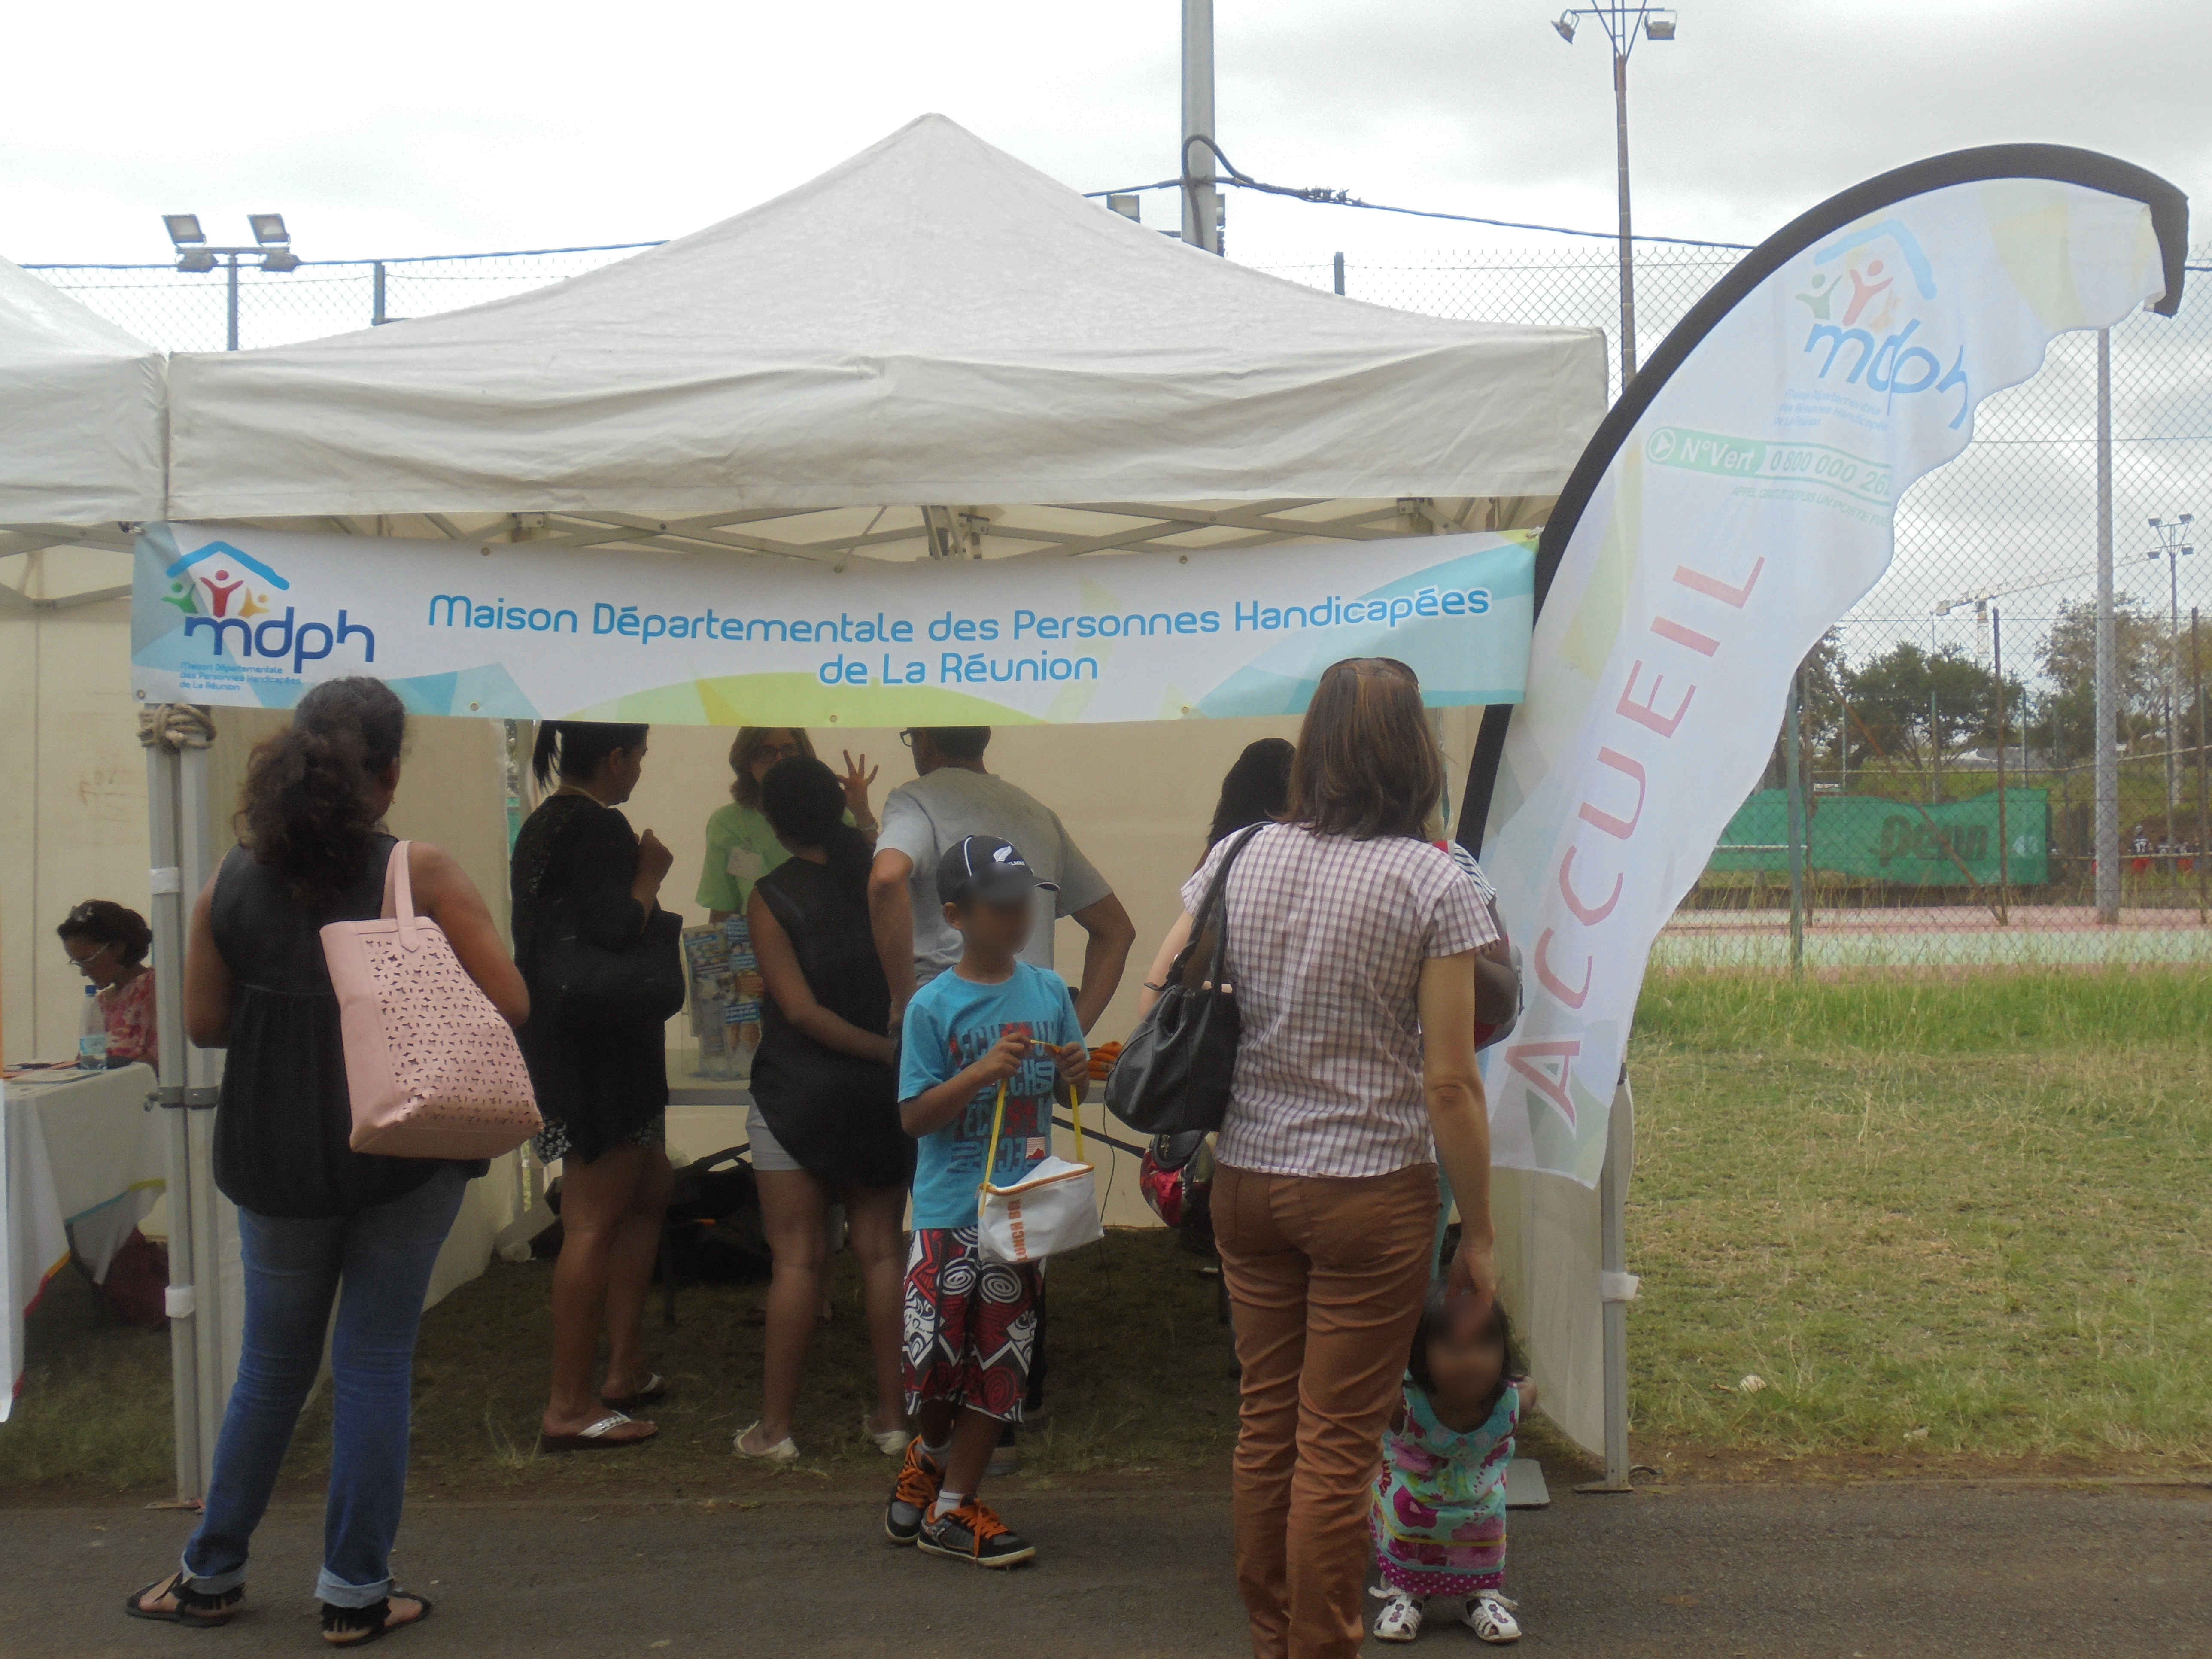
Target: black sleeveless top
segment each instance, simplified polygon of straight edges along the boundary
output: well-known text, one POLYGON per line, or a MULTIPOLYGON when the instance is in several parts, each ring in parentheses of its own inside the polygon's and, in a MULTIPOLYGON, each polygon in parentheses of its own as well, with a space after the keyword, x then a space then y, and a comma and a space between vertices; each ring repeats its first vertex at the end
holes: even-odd
MULTIPOLYGON (((898 1122, 894 1068, 827 1048, 793 1026, 771 996, 763 998, 762 1042, 753 1061, 752 1096, 776 1139, 809 1173, 831 1188, 903 1187, 911 1177, 916 1146, 898 1122)), ((867 908, 866 868, 840 872, 795 856, 760 878, 754 888, 791 941, 802 975, 817 1003, 866 1032, 883 1032, 888 1023, 890 995, 873 940, 867 908)))
POLYGON ((542 1116, 565 1127, 572 1155, 586 1164, 633 1137, 666 1109, 669 1099, 664 1022, 650 1017, 565 1022, 555 1013, 558 1002, 540 974, 541 933, 557 901, 565 903, 584 937, 607 951, 623 951, 636 944, 652 913, 631 895, 640 861, 639 840, 622 812, 580 795, 555 793, 542 803, 521 827, 511 854, 512 926, 516 962, 532 996, 534 1013, 517 1034, 542 1116))
POLYGON ((349 1149, 351 1119, 337 1001, 329 977, 319 929, 331 921, 373 919, 381 914, 386 868, 394 838, 375 836, 362 870, 337 904, 321 914, 308 914, 295 902, 284 877, 240 846, 227 854, 220 868, 210 907, 215 943, 233 981, 228 1050, 216 1118, 213 1158, 216 1184, 239 1207, 271 1217, 313 1219, 346 1215, 404 1196, 437 1173, 443 1160, 356 1153, 349 1149))

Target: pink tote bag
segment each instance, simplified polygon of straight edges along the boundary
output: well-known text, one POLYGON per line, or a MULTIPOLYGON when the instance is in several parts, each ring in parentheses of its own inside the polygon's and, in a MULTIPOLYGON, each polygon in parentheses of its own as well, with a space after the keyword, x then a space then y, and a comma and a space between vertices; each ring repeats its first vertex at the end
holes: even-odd
POLYGON ((328 970, 339 1002, 352 1120, 352 1150, 392 1156, 460 1159, 497 1157, 515 1147, 543 1127, 530 1079, 511 1027, 464 969, 441 929, 414 911, 407 841, 394 845, 387 866, 381 919, 332 922, 320 929, 328 970))

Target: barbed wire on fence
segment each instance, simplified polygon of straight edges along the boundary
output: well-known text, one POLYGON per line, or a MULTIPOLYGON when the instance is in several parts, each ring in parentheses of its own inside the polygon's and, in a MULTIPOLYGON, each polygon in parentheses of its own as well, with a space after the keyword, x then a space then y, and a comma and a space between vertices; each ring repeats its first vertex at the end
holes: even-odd
MULTIPOLYGON (((2054 341, 2040 374, 1979 405, 1972 445, 1899 501, 1893 567, 1815 653, 1804 737, 1812 906, 1834 962, 2084 960, 2079 921, 2091 899, 2087 671, 2081 647, 2095 593, 2095 337, 2078 332, 2054 341), (2002 705, 2007 778, 1996 790, 1996 722, 2002 705)), ((2212 961, 2204 926, 2208 851, 2197 808, 2204 791, 2203 661, 2189 642, 2192 611, 2212 611, 2212 556, 2152 564, 2148 520, 2212 510, 2212 295, 2192 285, 2173 319, 2136 313, 2111 329, 2116 585, 2121 598, 2123 901, 2137 917, 2123 955, 2212 961)), ((291 274, 239 271, 240 344, 280 344, 493 301, 591 271, 656 243, 304 264, 291 274)), ((1613 331, 1620 313, 1614 252, 1550 248, 1401 253, 1370 263, 1346 254, 1258 268, 1285 279, 1380 305, 1442 317, 1613 331)), ((1746 802, 1657 959, 1751 965, 1772 961, 1780 748, 1766 787, 1746 802)), ((222 349, 227 331, 227 272, 183 273, 168 265, 44 265, 27 267, 138 337, 172 352, 222 349)), ((1638 248, 1634 265, 1641 359, 1735 264, 1731 252, 1671 246, 1638 248)), ((2191 271, 2212 270, 2212 245, 2192 250, 2191 271)), ((1610 393, 1619 394, 1618 353, 1607 350, 1610 393)))

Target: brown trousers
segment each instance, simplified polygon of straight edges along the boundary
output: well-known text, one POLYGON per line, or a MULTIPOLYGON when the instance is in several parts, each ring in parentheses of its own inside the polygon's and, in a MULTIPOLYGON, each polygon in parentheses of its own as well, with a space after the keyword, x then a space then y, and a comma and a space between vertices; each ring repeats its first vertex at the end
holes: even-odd
POLYGON ((1371 1486, 1381 1466, 1380 1438, 1394 1406, 1426 1289, 1439 1192, 1434 1166, 1424 1164, 1371 1178, 1282 1177, 1218 1166, 1211 1212, 1234 1316, 1243 1401, 1232 1488, 1237 1575, 1250 1618, 1255 1659, 1352 1659, 1364 1637, 1364 1592, 1371 1486))

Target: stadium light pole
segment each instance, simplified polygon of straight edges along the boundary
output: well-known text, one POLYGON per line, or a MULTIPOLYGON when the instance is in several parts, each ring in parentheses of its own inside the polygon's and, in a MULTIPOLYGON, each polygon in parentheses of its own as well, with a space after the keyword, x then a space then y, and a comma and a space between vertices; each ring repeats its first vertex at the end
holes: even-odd
POLYGON ((2172 521, 2153 517, 2148 522, 2160 544, 2148 551, 2147 557, 2154 562, 2163 557, 2169 565, 2170 608, 2165 714, 2166 741, 2166 846, 2170 849, 2175 845, 2173 817, 2179 799, 2179 754, 2180 735, 2178 724, 2180 644, 2178 599, 2178 565, 2179 557, 2193 555, 2194 548, 2185 538, 2190 535, 2194 514, 2183 514, 2172 521))
POLYGON ((205 272, 216 269, 218 258, 223 259, 227 279, 227 350, 240 349, 240 258, 259 257, 258 269, 276 274, 297 270, 301 262, 290 247, 289 234, 282 214, 250 214, 247 218, 256 241, 251 245, 223 247, 208 245, 198 216, 191 214, 163 215, 164 226, 179 256, 177 270, 188 272, 205 272))
POLYGON ((1626 101, 1627 64, 1638 35, 1656 41, 1672 41, 1676 36, 1676 16, 1673 9, 1618 0, 1613 4, 1568 9, 1551 26, 1570 45, 1573 44, 1579 18, 1594 17, 1600 21, 1612 46, 1616 125, 1622 385, 1624 392, 1637 367, 1626 101))

